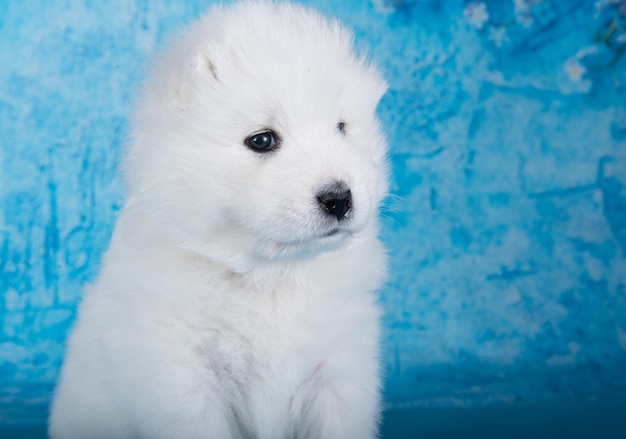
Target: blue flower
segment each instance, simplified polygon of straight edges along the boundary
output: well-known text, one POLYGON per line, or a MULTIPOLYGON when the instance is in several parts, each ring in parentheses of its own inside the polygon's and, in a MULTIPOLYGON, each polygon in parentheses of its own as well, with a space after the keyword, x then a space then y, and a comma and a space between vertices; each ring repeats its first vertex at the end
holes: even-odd
POLYGON ((502 44, 510 40, 509 39, 506 30, 506 26, 489 26, 489 34, 488 38, 492 41, 497 48, 502 47, 502 44))

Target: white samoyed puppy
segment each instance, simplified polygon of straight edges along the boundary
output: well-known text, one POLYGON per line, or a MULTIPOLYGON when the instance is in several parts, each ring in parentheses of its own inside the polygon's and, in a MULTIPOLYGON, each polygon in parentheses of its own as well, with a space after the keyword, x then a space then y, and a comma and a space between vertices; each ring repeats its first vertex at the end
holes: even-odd
POLYGON ((375 67, 353 52, 351 32, 309 9, 295 4, 250 1, 213 8, 164 51, 140 95, 132 123, 132 139, 124 161, 130 196, 121 215, 97 281, 84 294, 52 405, 48 431, 53 439, 135 438, 364 439, 377 437, 380 413, 379 316, 375 290, 381 286, 386 272, 385 254, 379 238, 378 208, 387 191, 386 145, 374 111, 387 86, 375 67))

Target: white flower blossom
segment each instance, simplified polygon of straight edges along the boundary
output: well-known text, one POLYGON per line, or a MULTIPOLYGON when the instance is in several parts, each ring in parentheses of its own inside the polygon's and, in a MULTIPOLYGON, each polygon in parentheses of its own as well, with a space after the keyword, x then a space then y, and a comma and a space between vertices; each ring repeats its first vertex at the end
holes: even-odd
POLYGON ((493 41, 494 45, 499 48, 502 47, 503 43, 510 41, 506 32, 506 28, 503 26, 490 26, 489 29, 489 37, 488 35, 489 40, 493 41))
POLYGON ((479 30, 482 30, 484 25, 490 18, 488 13, 486 9, 486 4, 483 2, 471 2, 466 5, 463 13, 466 19, 471 26, 479 30))
POLYGON ((544 0, 513 0, 514 6, 514 10, 516 21, 522 25, 523 27, 528 28, 534 23, 534 18, 531 11, 532 6, 536 4, 540 3, 544 0))
POLYGON ((530 6, 527 1, 528 0, 514 0, 514 11, 516 15, 519 14, 525 14, 529 13, 530 6))
POLYGON ((577 57, 573 57, 568 59, 565 63, 564 68, 565 72, 570 80, 571 81, 577 83, 581 82, 587 70, 579 61, 577 57))
POLYGON ((516 21, 521 24, 524 28, 528 28, 531 27, 534 22, 534 19, 532 15, 528 13, 525 13, 521 14, 517 14, 516 17, 516 21))

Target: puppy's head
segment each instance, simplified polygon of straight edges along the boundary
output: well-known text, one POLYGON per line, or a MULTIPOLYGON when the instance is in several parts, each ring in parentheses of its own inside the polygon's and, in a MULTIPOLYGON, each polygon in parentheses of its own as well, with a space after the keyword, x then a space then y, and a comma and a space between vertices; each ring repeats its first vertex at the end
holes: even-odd
POLYGON ((351 34, 335 22, 326 21, 316 13, 297 5, 248 2, 212 9, 167 50, 159 60, 140 97, 134 120, 133 140, 126 165, 134 204, 143 207, 165 233, 183 247, 231 265, 236 270, 246 270, 265 262, 298 259, 339 248, 376 223, 377 207, 386 192, 386 148, 374 110, 387 86, 376 70, 363 59, 353 55, 351 34))

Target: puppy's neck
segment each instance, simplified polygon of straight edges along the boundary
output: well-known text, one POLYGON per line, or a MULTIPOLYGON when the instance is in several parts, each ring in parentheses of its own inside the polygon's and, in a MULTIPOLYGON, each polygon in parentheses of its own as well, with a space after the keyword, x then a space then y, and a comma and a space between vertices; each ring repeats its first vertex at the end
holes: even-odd
MULTIPOLYGON (((270 261, 262 262, 251 257, 228 258, 199 251, 183 242, 178 242, 152 219, 150 213, 139 205, 129 202, 119 218, 105 263, 113 265, 116 260, 130 260, 126 258, 118 258, 120 252, 127 256, 132 255, 132 260, 136 261, 138 269, 145 272, 150 281, 168 283, 169 277, 179 278, 182 272, 189 283, 202 283, 209 279, 219 280, 225 278, 259 294, 272 294, 288 285, 305 282, 311 277, 315 277, 316 259, 327 257, 323 254, 312 256, 306 260, 280 261, 270 261)), ((178 278, 171 283, 179 282, 178 278)))

